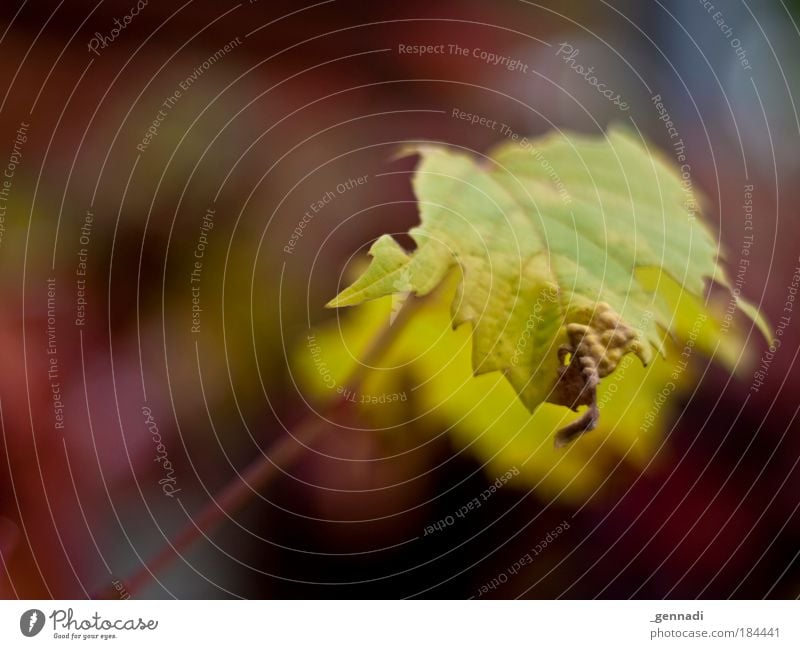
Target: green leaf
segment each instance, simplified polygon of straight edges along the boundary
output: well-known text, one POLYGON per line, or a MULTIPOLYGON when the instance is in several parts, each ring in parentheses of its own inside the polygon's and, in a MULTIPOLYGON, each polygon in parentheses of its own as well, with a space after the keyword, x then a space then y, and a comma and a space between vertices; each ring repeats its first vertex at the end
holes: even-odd
MULTIPOLYGON (((613 128, 601 138, 565 133, 500 145, 483 160, 443 146, 419 146, 413 150, 422 157, 413 179, 422 223, 409 232, 417 247, 409 254, 391 237, 384 234, 371 248, 372 261, 365 272, 327 306, 342 307, 409 290, 421 296, 432 292, 450 272, 460 273, 459 286, 451 307, 454 328, 468 322, 472 327, 472 366, 475 374, 502 371, 530 412, 546 401, 571 408, 589 407, 581 418, 559 431, 557 443, 565 443, 595 426, 599 415, 596 393, 598 381, 612 373, 626 353, 635 353, 645 366, 663 346, 663 333, 671 330, 671 311, 655 291, 641 283, 636 269, 650 268, 667 275, 692 296, 702 296, 707 278, 728 286, 723 269, 718 265, 716 241, 699 217, 700 200, 692 193, 690 181, 628 131, 613 128)), ((739 304, 766 335, 770 329, 752 306, 739 304)))
MULTIPOLYGON (((394 342, 369 370, 357 391, 344 394, 358 412, 358 421, 373 430, 388 447, 395 443, 399 422, 409 422, 402 432, 433 440, 447 433, 458 451, 474 456, 492 480, 512 470, 521 472, 512 485, 518 489, 535 489, 543 500, 558 499, 578 506, 612 483, 608 476, 621 464, 641 470, 654 466, 654 457, 663 452, 663 438, 679 410, 681 401, 689 397, 706 358, 712 358, 729 370, 751 371, 758 355, 745 348, 742 327, 722 325, 728 302, 721 294, 718 302, 704 303, 658 272, 649 269, 640 271, 643 283, 659 294, 672 315, 672 334, 665 339, 666 356, 656 355, 646 368, 630 354, 598 388, 598 409, 602 413, 595 431, 567 449, 553 449, 552 435, 573 417, 564 407, 544 403, 532 415, 521 402, 510 383, 497 372, 473 377, 469 327, 452 330, 450 308, 459 278, 453 275, 429 298, 415 305, 414 314, 395 335, 394 342)), ((350 309, 340 318, 326 320, 297 342, 292 355, 292 372, 307 401, 330 402, 333 395, 341 395, 360 358, 371 348, 376 334, 391 321, 395 298, 387 296, 350 309)))

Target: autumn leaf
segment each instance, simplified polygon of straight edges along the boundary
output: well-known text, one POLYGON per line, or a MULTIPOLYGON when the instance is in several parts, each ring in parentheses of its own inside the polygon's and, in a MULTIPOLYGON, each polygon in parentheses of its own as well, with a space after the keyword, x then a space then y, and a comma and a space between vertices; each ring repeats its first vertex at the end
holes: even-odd
MULTIPOLYGON (((482 159, 444 146, 419 146, 412 149, 422 157, 413 181, 422 223, 409 232, 417 248, 407 253, 392 237, 384 235, 370 248, 371 263, 361 276, 327 305, 331 307, 351 306, 398 292, 398 285, 420 296, 430 293, 451 273, 459 274, 458 288, 451 305, 453 328, 469 322, 472 329, 472 367, 476 376, 495 371, 503 373, 531 413, 546 401, 576 410, 588 406, 582 417, 558 431, 556 442, 562 444, 595 427, 599 416, 597 389, 600 380, 614 372, 624 356, 633 352, 645 367, 663 347, 663 334, 673 329, 673 314, 654 288, 641 282, 640 269, 655 269, 657 276, 668 277, 690 296, 703 295, 708 279, 728 287, 714 238, 701 219, 701 203, 688 180, 636 136, 615 127, 599 138, 571 133, 552 134, 538 140, 505 143, 482 159)), ((769 339, 768 325, 753 307, 739 300, 741 308, 769 339)))

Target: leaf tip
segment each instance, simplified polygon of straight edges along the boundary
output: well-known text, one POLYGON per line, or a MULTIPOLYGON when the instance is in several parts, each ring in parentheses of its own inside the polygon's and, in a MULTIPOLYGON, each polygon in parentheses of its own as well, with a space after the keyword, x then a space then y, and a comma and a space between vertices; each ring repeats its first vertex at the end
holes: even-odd
POLYGON ((771 328, 766 318, 757 307, 739 296, 734 296, 738 309, 749 318, 763 336, 769 345, 774 345, 776 338, 775 333, 771 328))

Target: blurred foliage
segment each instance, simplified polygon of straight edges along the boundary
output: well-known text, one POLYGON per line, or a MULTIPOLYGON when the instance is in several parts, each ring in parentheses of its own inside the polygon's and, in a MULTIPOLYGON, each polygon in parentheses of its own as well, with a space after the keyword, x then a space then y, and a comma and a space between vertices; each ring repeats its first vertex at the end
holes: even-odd
MULTIPOLYGON (((659 448, 673 412, 678 391, 690 387, 697 377, 688 361, 696 352, 713 357, 729 368, 747 363, 733 334, 722 334, 719 305, 707 306, 681 289, 676 283, 651 271, 642 273, 642 283, 658 285, 658 296, 673 314, 673 335, 664 335, 665 356, 656 356, 647 368, 632 355, 625 356, 615 373, 601 382, 597 396, 601 415, 598 428, 564 449, 553 448, 553 433, 576 416, 568 409, 545 402, 531 415, 499 371, 473 377, 471 362, 471 330, 467 325, 453 330, 450 309, 458 278, 451 273, 442 289, 425 302, 406 325, 378 366, 369 372, 360 393, 345 395, 359 405, 364 423, 380 428, 384 435, 392 435, 400 409, 395 405, 408 401, 420 427, 437 435, 448 433, 462 449, 480 460, 491 478, 517 467, 521 475, 512 482, 516 488, 535 488, 542 497, 577 502, 585 500, 607 480, 610 472, 621 459, 644 468, 659 448)), ((378 330, 389 324, 394 307, 389 297, 365 303, 310 333, 293 353, 298 382, 308 399, 319 403, 330 399, 340 387, 378 330)))

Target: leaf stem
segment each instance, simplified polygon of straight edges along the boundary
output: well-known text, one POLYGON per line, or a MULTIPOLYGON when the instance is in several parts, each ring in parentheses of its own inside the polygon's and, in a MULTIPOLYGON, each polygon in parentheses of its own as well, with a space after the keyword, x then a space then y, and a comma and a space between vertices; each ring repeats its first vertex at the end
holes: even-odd
POLYGON ((259 455, 239 474, 226 485, 195 515, 190 518, 186 526, 151 559, 124 581, 125 589, 133 596, 149 584, 157 574, 168 567, 176 559, 181 556, 201 537, 207 538, 232 514, 245 505, 285 468, 295 463, 329 426, 326 418, 334 417, 351 404, 344 396, 358 389, 371 368, 388 350, 411 317, 427 299, 409 296, 396 315, 395 319, 380 330, 368 345, 361 360, 344 383, 346 389, 325 407, 326 417, 315 417, 312 411, 299 424, 295 431, 277 440, 266 452, 259 455))

